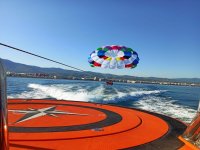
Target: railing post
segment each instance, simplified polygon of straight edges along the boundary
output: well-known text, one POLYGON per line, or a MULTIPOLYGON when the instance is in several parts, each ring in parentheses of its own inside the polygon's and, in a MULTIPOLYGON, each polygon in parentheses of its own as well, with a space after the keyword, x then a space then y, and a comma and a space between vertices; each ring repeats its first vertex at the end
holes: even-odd
POLYGON ((200 148, 200 102, 199 100, 199 105, 196 116, 194 118, 190 124, 188 126, 185 132, 184 131, 183 138, 184 138, 188 141, 195 145, 196 146, 200 148))
POLYGON ((7 111, 8 113, 7 106, 7 100, 6 83, 6 75, 1 59, 0 60, 0 149, 3 150, 8 150, 9 148, 8 130, 8 118, 7 111))

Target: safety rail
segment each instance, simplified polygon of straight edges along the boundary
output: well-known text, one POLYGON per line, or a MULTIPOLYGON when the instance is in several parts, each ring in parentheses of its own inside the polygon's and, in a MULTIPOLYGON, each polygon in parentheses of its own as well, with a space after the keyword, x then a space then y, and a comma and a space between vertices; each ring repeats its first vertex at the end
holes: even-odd
POLYGON ((6 83, 6 75, 1 59, 0 60, 0 149, 3 150, 8 150, 9 148, 8 129, 8 121, 7 100, 6 83))
POLYGON ((186 130, 183 135, 183 138, 190 142, 191 143, 199 148, 200 148, 200 102, 199 100, 199 105, 196 116, 194 118, 192 121, 188 126, 186 130))

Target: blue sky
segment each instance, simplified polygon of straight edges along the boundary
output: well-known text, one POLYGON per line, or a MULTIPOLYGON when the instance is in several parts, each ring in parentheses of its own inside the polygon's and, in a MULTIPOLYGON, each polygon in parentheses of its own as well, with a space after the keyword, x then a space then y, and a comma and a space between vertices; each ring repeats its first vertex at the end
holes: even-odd
MULTIPOLYGON (((88 71, 93 71, 97 72, 150 77, 167 77, 171 78, 184 77, 200 77, 200 63, 199 59, 200 55, 200 0, 100 0, 35 0, 1 0, 0 5, 0 42, 26 50, 88 71), (138 52, 140 59, 138 66, 134 69, 119 69, 113 70, 98 68, 91 68, 88 63, 87 59, 90 53, 97 48, 106 45, 114 45, 124 45, 133 49, 138 52)), ((16 52, 4 47, 0 46, 0 57, 17 62, 44 67, 64 67, 44 60, 16 52)))

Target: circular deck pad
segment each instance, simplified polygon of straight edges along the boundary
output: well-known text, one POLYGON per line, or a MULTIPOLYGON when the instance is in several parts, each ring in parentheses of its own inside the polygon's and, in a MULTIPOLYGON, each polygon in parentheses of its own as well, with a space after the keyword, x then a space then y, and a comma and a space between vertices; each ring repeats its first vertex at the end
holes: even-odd
POLYGON ((44 149, 48 150, 53 149, 74 149, 72 150, 79 149, 83 150, 94 149, 124 149, 144 144, 158 139, 164 136, 168 132, 169 128, 168 124, 160 118, 144 112, 132 109, 113 106, 82 102, 54 100, 31 100, 13 99, 8 101, 9 115, 9 126, 11 146, 10 149, 25 149, 29 148, 36 149, 44 149))

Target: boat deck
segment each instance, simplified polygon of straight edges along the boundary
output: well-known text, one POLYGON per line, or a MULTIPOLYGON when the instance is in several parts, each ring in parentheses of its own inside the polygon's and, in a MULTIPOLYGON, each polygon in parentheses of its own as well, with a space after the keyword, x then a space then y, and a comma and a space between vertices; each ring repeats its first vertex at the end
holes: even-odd
POLYGON ((181 148, 184 144, 177 137, 182 134, 186 127, 186 125, 176 120, 166 116, 136 109, 109 105, 104 105, 84 102, 80 102, 59 100, 13 99, 9 99, 8 103, 9 115, 8 113, 9 123, 10 150, 52 150, 63 150, 67 149, 74 150, 100 150, 131 149, 138 150, 153 149, 171 150, 181 148))

